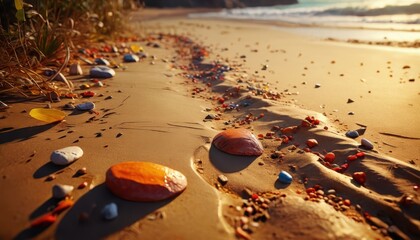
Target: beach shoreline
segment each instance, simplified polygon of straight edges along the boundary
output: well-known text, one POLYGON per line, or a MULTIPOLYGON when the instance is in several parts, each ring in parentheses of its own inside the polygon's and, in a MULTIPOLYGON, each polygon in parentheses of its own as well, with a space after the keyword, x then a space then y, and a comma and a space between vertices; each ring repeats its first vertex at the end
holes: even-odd
MULTIPOLYGON (((139 63, 126 64, 127 70, 117 70, 116 78, 104 80, 105 88, 93 89, 104 96, 91 98, 97 105, 98 115, 86 113, 67 116, 66 121, 55 125, 44 124, 28 117, 30 108, 46 106, 46 102, 13 103, 10 99, 2 99, 12 107, 1 112, 2 140, 0 147, 2 181, 1 187, 8 197, 0 201, 6 210, 0 221, 5 228, 0 233, 0 237, 22 239, 26 237, 68 239, 82 238, 135 239, 177 238, 184 239, 206 239, 210 233, 216 239, 246 238, 249 234, 257 239, 268 239, 276 233, 278 237, 317 236, 323 239, 345 237, 349 239, 386 237, 392 225, 411 237, 418 236, 420 224, 413 214, 419 209, 418 191, 420 153, 418 148, 420 129, 417 123, 420 111, 418 85, 420 81, 420 61, 416 53, 400 53, 374 47, 324 41, 282 31, 273 31, 271 26, 239 21, 190 19, 184 16, 190 11, 154 10, 145 18, 147 9, 131 17, 135 21, 141 21, 136 28, 148 57, 139 63), (113 164, 127 160, 157 162, 180 171, 187 176, 189 184, 186 191, 176 198, 152 204, 126 202, 111 194, 104 186, 105 172, 113 164), (214 136, 225 129, 239 127, 249 129, 259 138, 265 149, 262 157, 245 159, 225 154, 210 144, 214 136), (55 183, 78 185, 82 180, 90 183, 88 188, 74 191, 75 206, 63 214, 58 221, 41 233, 33 233, 27 224, 51 207, 51 186, 55 183), (243 204, 262 204, 241 198, 244 188, 264 199, 273 199, 268 209, 272 219, 252 225, 243 221, 254 221, 243 213, 243 204), (83 157, 68 167, 56 168, 49 163, 49 154, 58 147, 78 144, 86 151, 83 157), (343 172, 333 170, 321 161, 327 152, 334 152, 339 165, 345 164, 349 155, 363 152, 365 157, 354 162, 343 172), (100 220, 100 208, 110 202, 116 202, 120 208, 120 216, 114 221, 100 220), (280 170, 290 171, 294 179, 290 186, 275 181, 280 170), (352 182, 351 174, 357 171, 367 172, 368 179, 365 187, 352 182), (329 189, 336 196, 352 202, 348 205, 327 203, 329 189), (364 135, 354 140, 344 136, 347 131, 366 127, 364 135), (368 138, 374 145, 373 151, 359 147, 361 138, 368 138), (302 126, 302 121, 311 116, 320 121, 319 125, 302 126), (307 152, 306 140, 316 138, 320 144, 307 152), (80 167, 87 167, 89 173, 80 178, 72 176, 80 167), (297 131, 283 134, 280 129, 298 125, 297 131), (86 222, 80 223, 80 215, 87 211, 91 216, 86 222), (223 174, 230 180, 223 186, 217 178, 223 174), (50 182, 44 180, 51 173, 58 177, 50 182), (323 191, 311 195, 307 190, 311 188, 323 191), (411 197, 411 203, 401 202, 403 197, 411 197), (245 225, 253 231, 244 234, 245 225), (376 218, 369 218, 363 213, 368 213, 376 218), (290 217, 288 224, 281 221, 290 217), (324 230, 315 224, 318 220, 324 230), (331 219, 321 218, 330 215, 331 219)), ((67 100, 50 104, 54 108, 60 108, 67 100)))

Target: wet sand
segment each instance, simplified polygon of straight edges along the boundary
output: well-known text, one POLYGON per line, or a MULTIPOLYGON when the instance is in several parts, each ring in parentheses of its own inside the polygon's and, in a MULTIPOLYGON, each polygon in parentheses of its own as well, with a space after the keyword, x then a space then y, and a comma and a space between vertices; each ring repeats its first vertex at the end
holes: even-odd
MULTIPOLYGON (((98 115, 86 113, 68 115, 64 123, 44 124, 28 116, 30 108, 46 106, 45 101, 20 102, 7 98, 1 100, 12 106, 0 113, 0 169, 1 177, 0 186, 5 197, 1 198, 2 210, 0 239, 50 238, 63 239, 167 239, 230 239, 250 237, 256 239, 387 239, 397 227, 401 232, 399 238, 420 236, 418 186, 420 182, 419 159, 420 128, 417 123, 420 118, 419 91, 420 74, 418 54, 381 47, 328 42, 306 38, 259 24, 224 21, 202 20, 174 17, 143 21, 138 32, 143 39, 139 42, 150 56, 139 63, 126 64, 127 70, 117 70, 116 77, 104 81, 105 87, 92 90, 104 96, 89 99, 96 103, 98 115), (111 194, 104 185, 106 170, 113 164, 125 161, 153 161, 185 173, 189 184, 185 192, 173 199, 155 203, 135 203, 122 200, 111 194), (247 128, 260 138, 265 150, 261 157, 239 157, 224 153, 211 145, 212 138, 222 130, 236 127, 247 128), (51 199, 51 187, 57 183, 76 186, 87 180, 89 188, 73 190, 74 206, 60 215, 58 221, 48 228, 39 230, 29 228, 30 221, 43 214, 56 202, 51 199), (80 146, 85 152, 84 156, 69 166, 57 167, 48 161, 52 150, 72 145, 80 146), (349 155, 363 152, 366 156, 349 163, 348 169, 335 171, 320 160, 328 152, 335 152, 337 166, 345 164, 349 155), (119 207, 119 217, 112 221, 102 221, 100 213, 103 206, 114 201, 119 207), (358 129, 360 125, 367 126, 364 135, 354 140, 345 136, 346 131, 358 129), (282 169, 294 176, 291 185, 281 184, 276 178, 282 169), (350 176, 355 172, 366 172, 367 180, 364 186, 357 184, 350 176), (309 116, 319 120, 321 124, 310 127, 301 127, 302 120, 309 116), (374 145, 373 151, 360 148, 360 138, 368 138, 374 145), (305 143, 309 139, 316 139, 320 145, 308 150, 305 143), (295 132, 282 133, 280 129, 291 126, 300 126, 295 132), (82 167, 87 167, 87 175, 74 177, 75 172, 82 167), (222 173, 229 181, 223 185, 217 179, 222 173), (44 181, 50 173, 58 177, 52 181, 44 181), (148 42, 158 43, 160 48, 147 47, 148 42), (81 213, 88 213, 88 220, 80 221, 81 213), (254 213, 245 213, 249 205, 254 209, 254 213)), ((64 100, 51 104, 53 108, 59 108, 69 101, 64 100)))

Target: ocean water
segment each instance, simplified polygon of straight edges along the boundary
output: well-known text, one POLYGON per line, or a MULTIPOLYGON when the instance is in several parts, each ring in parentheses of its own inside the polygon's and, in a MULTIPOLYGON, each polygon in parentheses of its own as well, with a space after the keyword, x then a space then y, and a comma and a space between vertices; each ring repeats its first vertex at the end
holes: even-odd
MULTIPOLYGON (((219 12, 195 14, 190 15, 194 18, 206 17, 232 19, 255 20, 267 20, 323 27, 332 27, 364 29, 391 30, 401 32, 401 40, 407 40, 420 39, 420 0, 316 0, 299 0, 299 4, 287 5, 281 5, 269 7, 259 7, 236 9, 225 9, 219 12)), ((394 34, 397 39, 398 33, 394 34)))

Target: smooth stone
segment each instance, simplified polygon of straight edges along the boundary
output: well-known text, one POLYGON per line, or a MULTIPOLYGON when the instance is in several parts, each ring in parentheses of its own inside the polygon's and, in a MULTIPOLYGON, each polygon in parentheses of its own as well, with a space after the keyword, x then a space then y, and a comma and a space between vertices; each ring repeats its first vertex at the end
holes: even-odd
POLYGON ((106 185, 110 191, 120 198, 130 201, 143 202, 150 202, 159 201, 173 197, 184 191, 187 186, 187 178, 180 172, 165 166, 149 162, 123 162, 114 165, 109 168, 106 174, 106 185))
POLYGON ((73 76, 78 75, 83 75, 83 71, 80 65, 81 64, 76 63, 71 65, 70 64, 69 70, 69 74, 73 76))
POLYGON ((115 71, 112 69, 108 67, 104 66, 94 66, 96 67, 92 67, 90 71, 90 77, 97 78, 110 78, 114 76, 115 76, 115 71))
POLYGON ((361 141, 361 145, 365 148, 369 150, 372 150, 374 147, 373 143, 372 143, 368 140, 364 138, 362 138, 361 141))
POLYGON ((67 165, 75 161, 83 156, 83 151, 80 147, 76 146, 69 146, 71 147, 67 147, 53 151, 50 157, 51 162, 52 162, 57 165, 67 165))
POLYGON ((218 149, 224 152, 235 155, 248 156, 258 156, 262 155, 263 151, 263 146, 253 134, 249 131, 243 128, 239 128, 237 129, 229 129, 222 132, 216 135, 213 140, 213 145, 218 149))
POLYGON ((289 184, 291 183, 293 178, 292 177, 289 173, 285 171, 281 171, 278 177, 278 180, 282 183, 289 184))
POLYGON ((137 55, 131 54, 125 54, 123 58, 123 61, 126 62, 137 62, 139 61, 139 57, 137 55))
POLYGON ((53 198, 60 199, 64 198, 70 194, 73 191, 74 187, 70 185, 67 185, 57 184, 52 187, 52 194, 53 198))
POLYGON ((104 219, 108 220, 112 220, 118 217, 118 208, 116 204, 115 203, 111 203, 109 204, 108 204, 102 209, 101 214, 104 219))
POLYGON ((97 58, 93 61, 98 65, 103 65, 108 66, 110 65, 109 61, 103 58, 97 58))
POLYGON ((359 135, 358 131, 352 130, 346 132, 346 136, 350 138, 355 138, 359 137, 359 135))
POLYGON ((83 103, 76 105, 76 109, 83 111, 87 111, 91 110, 95 108, 95 104, 92 102, 87 102, 83 103))

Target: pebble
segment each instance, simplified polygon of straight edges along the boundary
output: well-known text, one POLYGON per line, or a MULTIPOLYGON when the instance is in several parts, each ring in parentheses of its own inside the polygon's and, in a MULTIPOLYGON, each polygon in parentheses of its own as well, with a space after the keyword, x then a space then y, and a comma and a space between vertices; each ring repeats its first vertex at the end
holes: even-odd
POLYGON ((347 103, 353 103, 355 101, 349 98, 347 101, 347 103))
POLYGON ((139 57, 137 55, 131 54, 125 54, 123 58, 123 61, 126 62, 137 62, 139 61, 139 57))
POLYGON ((321 84, 317 83, 316 85, 315 83, 315 88, 320 88, 321 86, 321 84))
POLYGON ((95 78, 110 78, 114 76, 115 76, 115 71, 112 69, 108 67, 104 66, 94 66, 96 67, 92 67, 90 71, 90 77, 95 78))
POLYGON ((102 87, 105 85, 100 81, 97 82, 93 84, 95 85, 93 86, 98 87, 102 87))
POLYGON ((355 181, 361 185, 365 185, 364 184, 366 181, 366 176, 365 172, 354 172, 352 176, 355 181))
POLYGON ((306 145, 310 148, 312 148, 318 145, 318 143, 316 139, 309 139, 306 141, 306 145))
POLYGON ((334 162, 336 156, 335 155, 333 152, 331 152, 327 153, 324 157, 324 160, 330 163, 334 162))
POLYGON ((106 179, 105 183, 109 190, 117 196, 128 201, 145 202, 159 201, 170 198, 183 192, 187 186, 187 178, 180 172, 165 166, 149 162, 121 162, 110 167, 106 174, 106 179))
POLYGON ((361 145, 365 148, 369 150, 372 150, 374 147, 373 143, 368 140, 364 138, 362 138, 361 141, 361 145))
POLYGON ((106 205, 105 206, 101 212, 102 217, 106 220, 112 220, 118 217, 118 208, 116 204, 114 203, 110 203, 106 205))
POLYGON ((67 185, 57 184, 52 187, 52 194, 53 198, 60 199, 64 198, 70 194, 73 191, 74 187, 70 185, 67 185))
POLYGON ((95 108, 95 104, 92 102, 86 102, 76 105, 76 109, 83 111, 87 111, 91 110, 95 108))
POLYGON ((87 173, 87 169, 88 168, 84 167, 80 169, 75 173, 79 176, 83 175, 87 173))
POLYGON ((93 61, 98 65, 101 65, 110 66, 110 62, 107 60, 103 58, 97 58, 93 61))
POLYGON ((336 193, 336 190, 334 189, 329 189, 327 192, 327 194, 332 194, 332 195, 336 193))
POLYGON ((350 131, 347 131, 345 135, 350 138, 354 138, 352 139, 359 137, 359 135, 358 131, 352 130, 348 130, 350 131))
POLYGON ((57 165, 67 165, 75 161, 83 156, 83 151, 80 147, 76 146, 69 146, 71 147, 67 147, 53 151, 50 157, 51 162, 52 162, 57 165))
POLYGON ((281 171, 278 177, 278 180, 282 183, 289 184, 291 183, 293 178, 292 177, 289 173, 285 171, 281 171))
POLYGON ((83 75, 83 71, 80 65, 81 64, 76 63, 71 65, 70 64, 69 73, 69 74, 73 76, 78 75, 83 75))
POLYGON ((218 177, 218 181, 223 185, 227 184, 228 180, 228 178, 224 175, 219 175, 218 177))
POLYGON ((224 152, 235 155, 248 156, 258 156, 262 155, 263 151, 263 146, 253 134, 249 131, 243 128, 239 128, 235 129, 228 129, 216 135, 213 140, 213 145, 218 149, 224 152))

